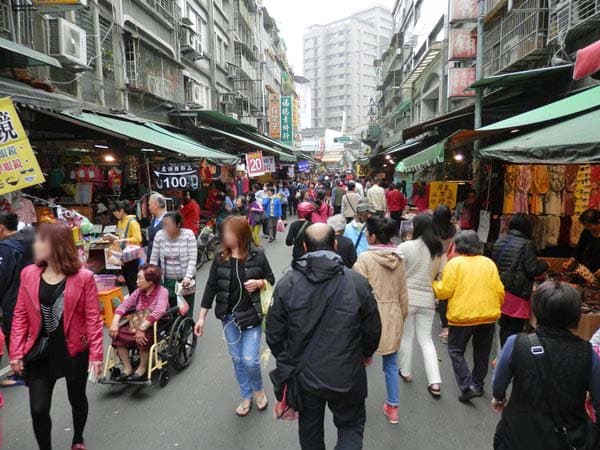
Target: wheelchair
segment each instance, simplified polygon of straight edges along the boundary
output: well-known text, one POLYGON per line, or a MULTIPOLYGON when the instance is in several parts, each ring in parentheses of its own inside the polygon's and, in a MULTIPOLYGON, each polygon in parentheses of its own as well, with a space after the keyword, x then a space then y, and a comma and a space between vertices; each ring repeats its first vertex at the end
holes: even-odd
MULTIPOLYGON (((122 370, 122 366, 115 349, 112 345, 109 347, 104 365, 103 375, 97 382, 107 385, 153 385, 161 388, 167 385, 169 381, 169 372, 171 368, 178 372, 188 367, 192 361, 196 346, 197 338, 194 333, 194 321, 189 315, 180 315, 178 307, 173 307, 166 311, 164 315, 153 326, 153 344, 150 349, 149 354, 147 373, 147 379, 133 382, 127 381, 118 381, 122 370)), ((131 348, 129 354, 133 369, 136 370, 140 363, 140 357, 138 348, 131 348)))

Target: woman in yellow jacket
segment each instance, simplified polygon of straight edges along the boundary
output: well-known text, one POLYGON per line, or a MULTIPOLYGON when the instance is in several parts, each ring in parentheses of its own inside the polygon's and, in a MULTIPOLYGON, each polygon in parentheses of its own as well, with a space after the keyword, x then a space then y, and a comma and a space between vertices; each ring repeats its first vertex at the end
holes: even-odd
POLYGON ((501 308, 504 298, 504 288, 495 263, 490 259, 481 255, 483 246, 476 232, 470 230, 459 232, 453 239, 458 256, 450 260, 445 267, 440 279, 432 283, 437 299, 448 301, 447 317, 449 325, 448 350, 457 382, 461 392, 459 399, 462 403, 483 395, 484 381, 488 371, 489 359, 494 337, 495 322, 501 317, 501 308), (473 338, 473 370, 470 371, 464 356, 467 344, 473 338))
MULTIPOLYGON (((118 220, 117 228, 119 232, 121 246, 124 248, 128 245, 141 245, 142 239, 141 227, 128 202, 124 201, 116 201, 113 210, 113 214, 118 220)), ((129 293, 133 293, 137 288, 137 276, 139 268, 139 259, 136 259, 122 264, 122 274, 125 280, 129 293)))

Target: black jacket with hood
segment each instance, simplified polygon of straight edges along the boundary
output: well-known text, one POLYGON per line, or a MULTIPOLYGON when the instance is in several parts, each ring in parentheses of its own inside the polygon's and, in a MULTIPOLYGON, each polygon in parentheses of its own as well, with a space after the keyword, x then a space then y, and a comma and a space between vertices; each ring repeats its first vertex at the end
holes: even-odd
POLYGON ((34 238, 34 234, 32 228, 26 228, 10 237, 0 241, 0 306, 2 310, 3 317, 8 319, 12 318, 17 298, 20 285, 20 274, 23 268, 33 263, 32 248, 32 243, 34 238))
POLYGON ((524 299, 529 299, 532 293, 534 277, 541 275, 548 269, 548 263, 537 259, 535 246, 532 241, 526 238, 524 234, 516 230, 510 230, 508 234, 499 238, 496 242, 493 249, 493 259, 497 266, 506 291, 524 299))
POLYGON ((364 359, 372 356, 378 346, 381 334, 381 323, 376 302, 369 284, 363 276, 345 267, 341 258, 334 251, 319 251, 309 253, 294 261, 291 268, 277 284, 275 288, 273 304, 267 317, 266 340, 277 361, 277 367, 271 374, 276 393, 280 393, 280 388, 287 380, 304 353, 328 300, 330 304, 321 324, 323 328, 318 340, 314 345, 306 365, 299 376, 300 388, 325 398, 335 399, 340 397, 362 399, 367 396, 367 382, 364 359))

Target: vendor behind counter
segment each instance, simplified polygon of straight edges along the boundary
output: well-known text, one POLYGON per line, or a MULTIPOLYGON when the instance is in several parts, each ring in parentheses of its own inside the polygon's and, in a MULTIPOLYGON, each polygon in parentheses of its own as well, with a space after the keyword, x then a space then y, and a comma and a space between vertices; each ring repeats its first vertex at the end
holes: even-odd
POLYGON ((575 258, 593 273, 595 273, 600 270, 600 210, 596 209, 587 209, 579 216, 579 222, 583 225, 584 229, 580 236, 576 250, 575 258))

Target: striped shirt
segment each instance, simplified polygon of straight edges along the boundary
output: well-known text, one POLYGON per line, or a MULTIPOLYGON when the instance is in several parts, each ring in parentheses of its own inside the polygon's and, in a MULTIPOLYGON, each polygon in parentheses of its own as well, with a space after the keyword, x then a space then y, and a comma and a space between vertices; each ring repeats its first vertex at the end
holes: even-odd
POLYGON ((179 235, 174 239, 170 239, 163 229, 157 233, 154 239, 150 263, 156 265, 160 264, 166 279, 182 280, 184 278, 193 279, 196 272, 197 252, 197 242, 193 232, 187 229, 180 229, 179 235))

